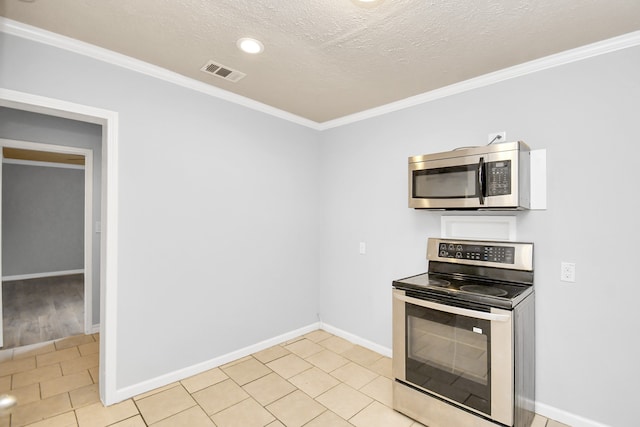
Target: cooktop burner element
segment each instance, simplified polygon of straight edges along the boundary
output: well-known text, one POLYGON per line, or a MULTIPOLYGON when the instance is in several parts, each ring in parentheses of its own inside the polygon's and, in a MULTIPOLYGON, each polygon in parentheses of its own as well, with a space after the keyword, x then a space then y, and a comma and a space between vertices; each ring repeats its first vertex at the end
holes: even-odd
POLYGON ((490 286, 480 285, 464 285, 460 286, 460 290, 473 293, 498 297, 505 296, 509 293, 505 290, 490 286))
POLYGON ((427 258, 429 262, 428 272, 394 281, 392 286, 433 300, 457 301, 458 305, 462 301, 500 308, 512 309, 533 292, 533 247, 531 243, 477 241, 439 239, 428 239, 427 258))
POLYGON ((433 278, 429 278, 428 280, 428 284, 431 286, 447 287, 452 283, 448 281, 443 279, 433 278))

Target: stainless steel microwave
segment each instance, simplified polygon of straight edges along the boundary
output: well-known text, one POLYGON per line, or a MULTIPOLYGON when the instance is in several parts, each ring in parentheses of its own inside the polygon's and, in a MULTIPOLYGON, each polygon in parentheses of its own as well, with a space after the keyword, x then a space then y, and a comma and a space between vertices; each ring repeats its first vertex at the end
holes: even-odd
POLYGON ((517 141, 418 156, 409 157, 409 207, 419 209, 444 209, 459 210, 470 209, 517 210, 530 209, 530 148, 523 142, 517 141))

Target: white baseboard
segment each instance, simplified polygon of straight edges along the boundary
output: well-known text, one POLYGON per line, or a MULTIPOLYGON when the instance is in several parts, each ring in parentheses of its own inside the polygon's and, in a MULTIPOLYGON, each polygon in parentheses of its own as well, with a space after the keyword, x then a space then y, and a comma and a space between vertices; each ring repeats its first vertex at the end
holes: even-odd
POLYGON ((50 272, 36 273, 20 275, 4 276, 2 277, 2 281, 26 280, 40 278, 61 276, 79 274, 83 274, 85 269, 79 269, 77 270, 71 270, 50 272))
POLYGON ((325 323, 320 322, 320 328, 332 334, 345 339, 351 342, 362 346, 387 357, 392 357, 392 349, 385 347, 371 341, 365 339, 358 336, 325 323))
POLYGON ((93 324, 91 328, 91 332, 92 334, 99 333, 100 331, 100 324, 93 324))
MULTIPOLYGON (((262 341, 258 343, 183 369, 177 370, 146 381, 116 390, 116 397, 113 403, 119 402, 189 377, 225 364, 298 337, 318 329, 322 329, 334 335, 388 357, 392 357, 392 349, 383 346, 323 322, 316 322, 305 327, 262 341)), ((560 422, 573 427, 612 427, 568 412, 540 402, 536 402, 535 407, 536 413, 547 418, 560 422)), ((100 324, 93 325, 94 332, 99 332, 100 324)))
POLYGON ((164 386, 225 364, 292 339, 321 328, 320 327, 321 323, 317 322, 307 326, 275 337, 212 359, 178 370, 168 373, 152 379, 116 390, 115 395, 114 403, 122 401, 141 394, 164 386))
POLYGON ((536 413, 545 417, 573 427, 610 427, 609 425, 600 423, 583 417, 540 402, 536 402, 535 407, 536 413))
MULTIPOLYGON (((392 349, 380 345, 343 330, 322 322, 317 322, 307 326, 272 338, 201 363, 168 373, 152 379, 116 390, 116 396, 114 403, 119 402, 189 377, 225 364, 260 351, 298 337, 318 329, 322 329, 332 334, 391 358, 392 349)), ((99 325, 94 325, 94 329, 99 332, 99 325)))

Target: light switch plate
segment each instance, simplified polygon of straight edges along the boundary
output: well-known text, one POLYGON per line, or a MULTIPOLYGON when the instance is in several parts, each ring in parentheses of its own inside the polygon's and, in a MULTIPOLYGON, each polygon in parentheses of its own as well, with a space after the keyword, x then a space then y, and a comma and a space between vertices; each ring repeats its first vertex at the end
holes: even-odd
POLYGON ((575 282, 575 263, 565 262, 561 262, 561 270, 560 279, 561 281, 570 282, 575 282))
POLYGON ((364 242, 360 242, 359 245, 359 252, 362 256, 363 255, 366 253, 366 243, 364 242))

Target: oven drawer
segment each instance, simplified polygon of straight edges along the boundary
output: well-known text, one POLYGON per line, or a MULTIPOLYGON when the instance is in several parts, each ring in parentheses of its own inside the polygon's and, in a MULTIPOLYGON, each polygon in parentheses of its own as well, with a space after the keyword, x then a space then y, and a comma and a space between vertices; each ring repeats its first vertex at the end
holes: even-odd
POLYGON ((399 411, 427 426, 432 427, 450 427, 454 426, 475 427, 497 427, 495 423, 466 411, 462 411, 440 399, 431 396, 421 392, 398 381, 394 381, 393 386, 393 406, 395 410, 399 411))

